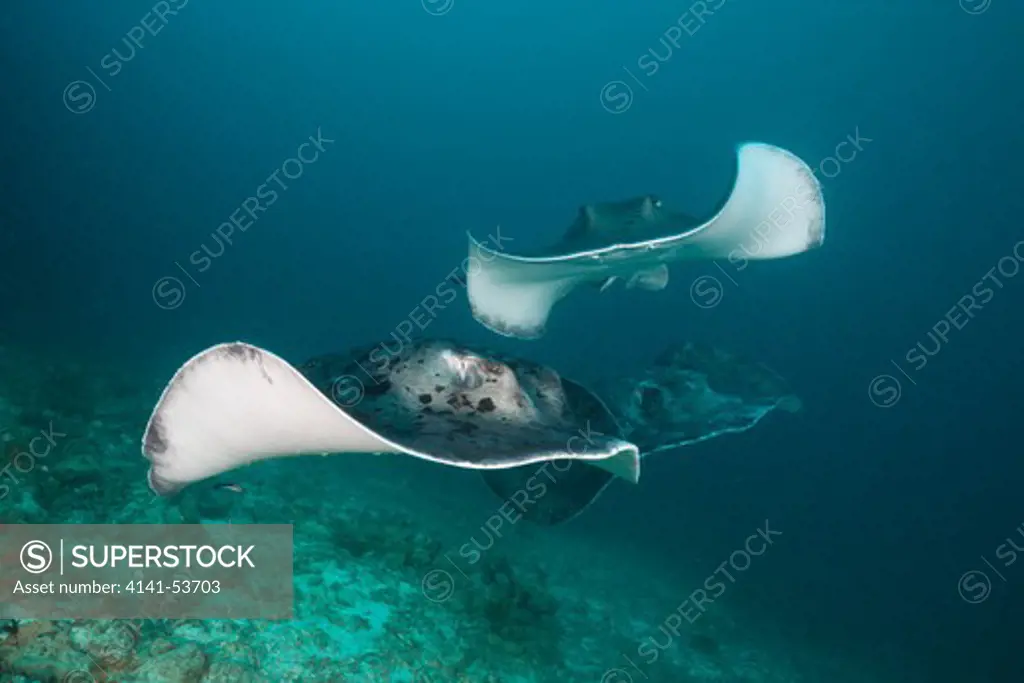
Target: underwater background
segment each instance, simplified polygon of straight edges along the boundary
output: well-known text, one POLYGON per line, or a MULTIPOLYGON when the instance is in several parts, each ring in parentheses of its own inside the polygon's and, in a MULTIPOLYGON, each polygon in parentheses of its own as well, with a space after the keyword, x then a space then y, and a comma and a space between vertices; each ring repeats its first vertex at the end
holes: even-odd
POLYGON ((97 663, 90 650, 116 623, 22 624, 20 641, 0 644, 0 681, 98 680, 357 681, 387 669, 396 680, 543 681, 1021 681, 1024 589, 1024 475, 1020 435, 1024 212, 1020 172, 1024 6, 1007 0, 588 2, 430 0, 382 3, 149 1, 94 4, 42 0, 9 6, 3 14, 3 200, 0 204, 0 427, 17 440, 51 423, 70 436, 59 457, 7 484, 0 521, 9 523, 235 521, 295 523, 296 621, 289 623, 182 622, 153 625, 122 658, 97 663), (827 199, 828 229, 822 249, 744 269, 701 261, 675 268, 664 292, 611 291, 563 301, 542 340, 527 342, 497 337, 473 321, 462 291, 421 333, 524 355, 583 380, 644 363, 668 344, 697 339, 758 359, 787 378, 806 406, 801 414, 772 416, 752 431, 657 455, 637 487, 617 483, 582 517, 555 528, 515 525, 494 541, 483 570, 459 580, 451 600, 424 599, 419 580, 451 549, 477 538, 496 504, 472 473, 405 459, 346 456, 266 462, 230 476, 246 493, 232 496, 200 485, 174 500, 152 499, 138 442, 159 392, 181 362, 211 344, 241 339, 293 360, 385 339, 465 259, 467 230, 484 237, 496 228, 523 247, 557 236, 581 204, 654 193, 698 216, 715 208, 732 181, 736 144, 751 140, 780 145, 816 168, 827 199), (654 663, 636 653, 696 587, 766 523, 781 534, 654 663), (225 246, 214 232, 312 137, 319 154, 291 175, 263 214, 225 246))

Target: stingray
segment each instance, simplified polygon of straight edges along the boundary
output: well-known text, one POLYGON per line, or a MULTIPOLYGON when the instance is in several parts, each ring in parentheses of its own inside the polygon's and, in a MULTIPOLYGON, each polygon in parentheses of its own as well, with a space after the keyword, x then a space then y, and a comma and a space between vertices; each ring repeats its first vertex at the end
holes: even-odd
POLYGON ((658 197, 651 195, 621 201, 592 204, 581 207, 575 220, 557 243, 536 252, 515 255, 487 247, 469 235, 469 258, 474 267, 467 269, 468 298, 474 318, 488 329, 505 336, 532 340, 543 336, 553 305, 587 282, 603 291, 621 280, 627 288, 658 291, 669 285, 669 265, 678 261, 728 259, 734 262, 785 258, 821 246, 825 235, 825 206, 821 188, 810 167, 792 153, 764 143, 746 143, 737 148, 737 169, 730 193, 709 218, 697 219, 667 207, 658 197))
POLYGON ((587 461, 596 469, 637 483, 639 476, 638 447, 617 435, 613 418, 599 398, 549 368, 527 360, 475 351, 447 341, 413 341, 394 352, 382 344, 343 355, 323 355, 296 367, 267 350, 239 342, 214 346, 189 359, 174 375, 160 397, 144 432, 142 450, 151 465, 147 478, 152 491, 166 496, 188 485, 256 461, 285 455, 348 453, 399 453, 460 468, 487 470, 521 466, 536 462, 587 461))
MULTIPOLYGON (((636 375, 608 380, 597 386, 597 392, 618 426, 618 435, 636 444, 644 456, 693 444, 727 434, 748 431, 777 408, 790 413, 800 411, 802 404, 779 375, 762 364, 745 360, 722 349, 690 342, 668 348, 656 358, 650 367, 636 375)), ((593 504, 614 478, 605 471, 571 462, 565 464, 549 463, 483 473, 484 480, 494 493, 514 505, 526 519, 545 526, 563 523, 577 516, 593 504)))

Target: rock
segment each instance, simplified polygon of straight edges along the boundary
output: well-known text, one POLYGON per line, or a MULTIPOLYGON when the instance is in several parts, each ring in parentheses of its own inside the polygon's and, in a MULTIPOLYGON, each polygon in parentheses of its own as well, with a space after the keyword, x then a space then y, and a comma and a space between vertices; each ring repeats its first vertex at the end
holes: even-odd
POLYGON ((5 649, 10 646, 14 651, 4 653, 6 669, 12 673, 24 676, 32 680, 49 681, 54 680, 59 681, 90 680, 90 672, 94 666, 88 655, 73 649, 65 633, 54 628, 52 622, 36 621, 22 625, 16 636, 10 638, 4 643, 5 649))
POLYGON ((128 623, 117 621, 90 621, 74 625, 69 634, 69 639, 74 647, 90 656, 97 664, 105 669, 123 669, 133 661, 138 634, 128 623))
POLYGON ((213 663, 206 674, 202 679, 202 683, 265 683, 265 679, 254 670, 239 662, 226 660, 218 660, 213 663))
POLYGON ((163 638, 157 638, 149 645, 149 656, 160 655, 174 649, 174 644, 163 638))
POLYGON ((86 655, 72 651, 65 651, 57 653, 51 653, 55 656, 36 657, 28 653, 20 653, 8 662, 8 667, 12 673, 21 675, 33 681, 90 681, 95 680, 91 672, 92 664, 86 655))
POLYGON ((124 678, 122 683, 201 683, 207 665, 207 658, 204 652, 198 647, 192 644, 186 644, 149 659, 131 675, 124 678))

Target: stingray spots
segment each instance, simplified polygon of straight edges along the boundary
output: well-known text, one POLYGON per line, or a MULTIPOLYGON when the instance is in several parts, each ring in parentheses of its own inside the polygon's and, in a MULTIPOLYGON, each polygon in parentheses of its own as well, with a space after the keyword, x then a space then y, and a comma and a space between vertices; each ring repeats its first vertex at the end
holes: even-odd
POLYGON ((273 384, 272 379, 264 366, 264 358, 260 350, 243 343, 237 342, 225 345, 221 348, 218 357, 223 358, 228 358, 245 363, 256 363, 262 376, 268 383, 273 384))
POLYGON ((435 385, 434 390, 435 393, 440 393, 444 391, 445 387, 441 385, 435 385))
POLYGON ((477 406, 477 410, 481 412, 486 413, 494 411, 496 406, 495 405, 494 400, 488 397, 485 397, 478 402, 477 406))
POLYGON ((418 396, 419 403, 426 405, 432 403, 433 397, 428 393, 423 393, 418 396))
POLYGON ((390 381, 386 380, 375 381, 372 383, 364 384, 364 396, 379 397, 389 392, 392 385, 390 381))
POLYGON ((168 445, 166 440, 164 427, 162 421, 162 419, 158 413, 152 418, 144 439, 144 448, 145 454, 151 458, 159 456, 166 452, 168 445))
POLYGON ((445 402, 453 409, 458 410, 461 408, 471 408, 472 410, 473 404, 465 393, 451 394, 445 402))
POLYGON ((246 361, 255 360, 259 355, 257 351, 252 347, 242 343, 234 343, 223 346, 222 352, 225 356, 239 360, 246 361))

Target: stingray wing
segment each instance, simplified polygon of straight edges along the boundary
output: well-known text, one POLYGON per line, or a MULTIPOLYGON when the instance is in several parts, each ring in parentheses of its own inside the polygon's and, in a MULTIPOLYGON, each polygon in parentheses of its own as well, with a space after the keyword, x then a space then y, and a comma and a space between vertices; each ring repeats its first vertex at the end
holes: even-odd
POLYGON ((633 242, 610 242, 596 247, 566 252, 560 245, 550 253, 538 256, 517 256, 489 249, 469 235, 469 257, 481 266, 469 270, 467 278, 468 296, 473 315, 482 325, 502 335, 528 339, 541 337, 553 306, 582 283, 630 276, 674 261, 739 257, 749 260, 784 258, 822 245, 825 232, 824 198, 820 186, 811 169, 795 155, 780 148, 761 143, 747 143, 738 148, 738 170, 730 196, 714 216, 694 227, 683 227, 684 221, 674 223, 679 230, 633 242))
POLYGON ((571 461, 553 461, 529 466, 483 472, 482 476, 485 483, 492 492, 521 514, 523 518, 534 524, 552 526, 568 522, 581 514, 594 503, 614 479, 613 475, 604 470, 571 461))

